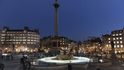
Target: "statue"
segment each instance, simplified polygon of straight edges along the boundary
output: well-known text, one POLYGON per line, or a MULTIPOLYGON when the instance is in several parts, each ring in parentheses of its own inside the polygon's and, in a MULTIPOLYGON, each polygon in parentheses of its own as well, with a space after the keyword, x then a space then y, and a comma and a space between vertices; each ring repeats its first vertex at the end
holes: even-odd
POLYGON ((56 59, 61 60, 68 60, 73 59, 73 55, 72 51, 73 53, 73 48, 68 49, 70 50, 66 49, 62 49, 61 48, 60 53, 61 54, 57 55, 56 59))

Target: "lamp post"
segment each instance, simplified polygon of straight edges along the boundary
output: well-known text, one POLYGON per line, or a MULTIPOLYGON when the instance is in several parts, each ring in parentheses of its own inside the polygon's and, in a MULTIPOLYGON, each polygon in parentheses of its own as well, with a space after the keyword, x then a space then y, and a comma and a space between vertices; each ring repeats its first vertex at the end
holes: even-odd
POLYGON ((116 56, 115 52, 114 43, 115 42, 111 41, 111 50, 112 48, 111 53, 111 58, 113 66, 115 64, 116 64, 115 60, 116 62, 116 56))

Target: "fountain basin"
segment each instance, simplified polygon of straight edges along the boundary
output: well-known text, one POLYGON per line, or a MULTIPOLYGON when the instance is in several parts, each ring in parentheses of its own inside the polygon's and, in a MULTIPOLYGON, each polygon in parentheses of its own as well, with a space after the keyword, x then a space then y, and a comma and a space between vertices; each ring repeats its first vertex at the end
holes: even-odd
POLYGON ((74 56, 73 58, 75 59, 67 60, 60 60, 54 59, 57 57, 55 56, 53 57, 47 57, 39 59, 38 58, 38 63, 39 61, 49 63, 64 64, 75 63, 86 63, 90 62, 90 59, 85 57, 78 57, 74 56))

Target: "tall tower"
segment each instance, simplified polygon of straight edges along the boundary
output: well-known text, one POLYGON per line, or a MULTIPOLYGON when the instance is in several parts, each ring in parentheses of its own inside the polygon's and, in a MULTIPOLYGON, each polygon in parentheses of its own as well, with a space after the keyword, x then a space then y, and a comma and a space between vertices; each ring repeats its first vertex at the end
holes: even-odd
POLYGON ((54 36, 58 36, 58 9, 59 7, 58 0, 55 0, 54 6, 55 10, 55 17, 54 30, 54 36))

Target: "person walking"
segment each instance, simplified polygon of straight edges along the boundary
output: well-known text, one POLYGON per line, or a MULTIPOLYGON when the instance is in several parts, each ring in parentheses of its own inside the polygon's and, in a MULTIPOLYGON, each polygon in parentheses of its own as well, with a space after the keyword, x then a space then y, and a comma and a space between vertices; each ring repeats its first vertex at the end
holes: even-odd
POLYGON ((0 70, 4 70, 5 65, 2 63, 0 63, 0 70))

